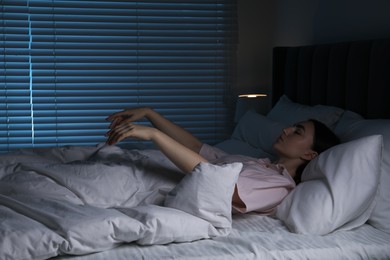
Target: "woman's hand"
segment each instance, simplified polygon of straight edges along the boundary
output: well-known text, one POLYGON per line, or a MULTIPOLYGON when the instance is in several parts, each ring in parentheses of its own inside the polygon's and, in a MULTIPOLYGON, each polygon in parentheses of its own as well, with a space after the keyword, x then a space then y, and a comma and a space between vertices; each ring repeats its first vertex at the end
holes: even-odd
POLYGON ((109 135, 106 143, 110 145, 116 144, 117 143, 129 137, 138 139, 146 141, 154 139, 153 138, 153 136, 157 130, 157 129, 151 127, 139 125, 132 124, 124 122, 116 126, 116 127, 109 131, 108 135, 109 135))
POLYGON ((127 109, 120 112, 115 113, 106 118, 107 121, 111 121, 111 123, 109 127, 111 130, 118 126, 119 125, 134 122, 139 120, 142 118, 147 116, 147 114, 152 110, 149 108, 135 108, 133 109, 127 109))

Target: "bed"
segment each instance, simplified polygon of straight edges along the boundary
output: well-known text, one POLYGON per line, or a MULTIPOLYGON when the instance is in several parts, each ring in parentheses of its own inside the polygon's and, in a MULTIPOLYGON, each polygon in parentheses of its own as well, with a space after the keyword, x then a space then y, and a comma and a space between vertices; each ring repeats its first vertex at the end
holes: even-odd
POLYGON ((342 139, 342 144, 327 151, 309 164, 302 176, 302 182, 283 200, 272 217, 256 214, 231 214, 230 201, 233 187, 240 170, 240 164, 217 166, 200 164, 189 174, 184 176, 158 151, 151 149, 128 149, 100 144, 93 147, 69 147, 26 149, 0 156, 0 259, 275 259, 390 259, 390 129, 390 39, 293 47, 275 47, 273 55, 273 107, 266 116, 248 110, 238 122, 230 138, 215 146, 226 151, 258 157, 274 157, 272 143, 284 127, 307 118, 315 118, 327 124, 342 139), (159 175, 153 174, 158 169, 159 175))

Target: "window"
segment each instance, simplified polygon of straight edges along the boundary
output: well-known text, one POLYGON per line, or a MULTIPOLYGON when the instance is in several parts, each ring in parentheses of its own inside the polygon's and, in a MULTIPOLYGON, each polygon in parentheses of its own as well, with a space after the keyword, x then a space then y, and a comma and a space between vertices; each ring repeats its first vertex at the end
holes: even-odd
POLYGON ((108 124, 104 119, 112 113, 128 107, 149 106, 196 135, 203 141, 212 144, 226 138, 231 128, 230 90, 234 82, 234 67, 237 38, 236 3, 231 0, 167 1, 39 0, 1 0, 0 72, 1 70, 0 150, 4 152, 26 147, 73 145, 93 145, 104 142, 108 124))

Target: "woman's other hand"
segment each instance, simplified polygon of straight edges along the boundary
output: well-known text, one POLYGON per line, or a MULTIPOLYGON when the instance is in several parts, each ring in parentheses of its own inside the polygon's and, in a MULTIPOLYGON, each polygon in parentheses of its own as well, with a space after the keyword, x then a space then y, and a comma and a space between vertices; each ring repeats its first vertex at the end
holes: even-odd
POLYGON ((115 113, 106 118, 107 121, 111 121, 111 123, 109 127, 111 130, 115 128, 119 125, 134 122, 139 120, 144 117, 146 117, 148 113, 151 109, 149 108, 135 108, 133 109, 127 109, 120 112, 115 113))

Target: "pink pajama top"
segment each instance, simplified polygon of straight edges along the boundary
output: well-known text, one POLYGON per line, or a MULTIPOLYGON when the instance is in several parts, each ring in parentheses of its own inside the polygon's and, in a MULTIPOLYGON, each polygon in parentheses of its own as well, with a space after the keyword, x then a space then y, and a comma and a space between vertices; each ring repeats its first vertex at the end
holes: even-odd
POLYGON ((295 186, 294 180, 283 166, 272 164, 269 159, 257 159, 252 157, 240 155, 231 155, 215 147, 205 144, 204 143, 199 153, 211 163, 216 164, 222 164, 226 163, 239 162, 243 163, 243 167, 238 178, 236 186, 239 198, 241 199, 245 206, 246 207, 239 207, 233 204, 233 211, 244 213, 250 212, 252 211, 266 215, 272 214, 276 207, 288 194, 295 186))

